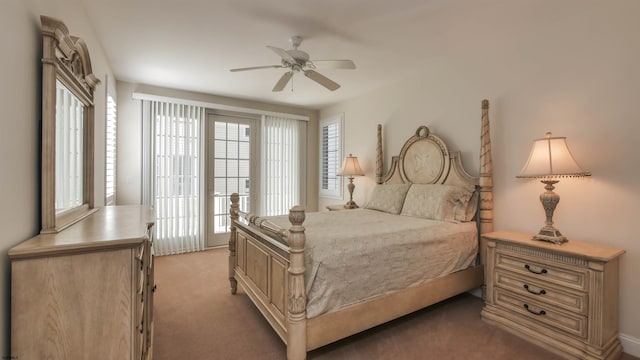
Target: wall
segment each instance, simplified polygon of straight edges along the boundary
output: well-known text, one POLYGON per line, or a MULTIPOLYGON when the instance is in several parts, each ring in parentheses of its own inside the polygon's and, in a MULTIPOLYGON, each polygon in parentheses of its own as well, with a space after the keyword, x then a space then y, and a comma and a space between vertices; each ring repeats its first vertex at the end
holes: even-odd
MULTIPOLYGON (((76 0, 3 0, 0 13, 2 28, 0 32, 0 44, 4 50, 0 60, 0 68, 4 69, 0 90, 0 120, 2 128, 0 132, 0 200, 0 226, 2 233, 0 240, 0 290, 0 356, 10 356, 10 265, 7 254, 9 248, 37 234, 40 229, 40 176, 41 64, 42 44, 40 32, 40 15, 47 15, 63 20, 69 28, 72 35, 80 36, 85 40, 92 60, 94 74, 104 82, 105 76, 112 76, 107 60, 88 22, 80 1, 76 0)), ((104 205, 104 142, 98 142, 95 155, 96 167, 95 195, 97 205, 104 205)), ((105 86, 100 84, 95 95, 96 125, 95 139, 104 139, 105 97, 105 86)))
MULTIPOLYGON (((566 1, 497 1, 467 2, 464 7, 443 7, 436 18, 429 19, 424 32, 424 41, 413 45, 413 51, 429 48, 436 53, 421 64, 421 71, 390 86, 322 110, 320 118, 344 112, 346 137, 345 152, 358 156, 367 175, 356 179, 355 201, 364 205, 375 181, 375 155, 376 123, 383 123, 386 164, 419 125, 426 124, 454 148, 462 151, 463 160, 472 174, 478 175, 480 101, 489 98, 493 146, 495 213, 495 229, 508 229, 536 233, 544 223, 544 213, 538 198, 544 186, 536 181, 515 179, 527 159, 532 141, 551 131, 557 136, 565 136, 577 161, 594 174, 591 178, 563 179, 555 188, 561 199, 554 217, 555 223, 569 239, 609 245, 625 249, 620 266, 620 328, 626 352, 640 356, 640 289, 637 278, 640 271, 640 244, 635 223, 640 212, 640 153, 637 149, 640 130, 640 108, 637 103, 640 92, 640 42, 639 1, 566 1)), ((336 200, 319 199, 320 208, 336 200)))
POLYGON ((307 188, 306 209, 314 212, 317 208, 318 178, 317 160, 318 154, 317 111, 282 105, 272 104, 213 95, 157 87, 118 81, 118 149, 117 188, 117 204, 136 204, 141 202, 142 136, 141 101, 132 99, 133 92, 223 105, 240 108, 307 116, 309 117, 307 140, 307 164, 307 188))

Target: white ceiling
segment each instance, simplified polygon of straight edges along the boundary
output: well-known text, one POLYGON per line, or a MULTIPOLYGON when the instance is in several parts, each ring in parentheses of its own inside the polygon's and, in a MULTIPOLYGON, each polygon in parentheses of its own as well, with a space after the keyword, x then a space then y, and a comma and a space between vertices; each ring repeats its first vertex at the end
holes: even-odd
POLYGON ((314 108, 318 108, 362 94, 420 70, 428 58, 436 55, 446 44, 443 35, 448 24, 433 17, 460 2, 452 0, 128 0, 82 0, 116 77, 120 80, 227 96, 314 108), (356 64, 357 70, 323 69, 318 72, 343 85, 333 93, 299 73, 281 93, 270 91, 285 69, 268 69, 230 73, 231 68, 279 64, 279 58, 266 45, 289 49, 289 37, 299 35, 305 38, 300 48, 310 54, 312 59, 352 59, 356 64))

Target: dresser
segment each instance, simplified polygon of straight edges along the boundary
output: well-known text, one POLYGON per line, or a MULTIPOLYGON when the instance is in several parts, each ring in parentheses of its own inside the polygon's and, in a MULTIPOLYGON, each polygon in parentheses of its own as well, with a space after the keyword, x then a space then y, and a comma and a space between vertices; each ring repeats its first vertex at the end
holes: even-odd
POLYGON ((42 234, 21 243, 9 250, 11 265, 11 356, 20 359, 135 359, 150 360, 152 356, 153 320, 153 293, 155 289, 153 274, 153 240, 152 236, 153 214, 148 206, 115 206, 101 208, 96 212, 61 232, 53 234, 42 234))
POLYGON ((625 251, 620 249, 575 241, 570 241, 561 245, 531 239, 532 235, 507 231, 482 234, 486 250, 485 279, 486 286, 485 305, 481 313, 483 319, 562 356, 569 359, 618 359, 623 351, 618 336, 618 280, 619 258, 625 251))

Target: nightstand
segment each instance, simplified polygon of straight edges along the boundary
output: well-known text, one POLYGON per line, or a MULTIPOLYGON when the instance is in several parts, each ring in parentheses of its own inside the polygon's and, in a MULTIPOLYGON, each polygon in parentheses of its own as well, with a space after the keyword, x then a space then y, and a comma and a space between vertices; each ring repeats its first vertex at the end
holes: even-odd
POLYGON ((349 208, 345 206, 347 205, 341 204, 337 204, 335 205, 327 205, 326 208, 327 209, 330 211, 334 211, 351 210, 356 208, 349 208))
POLYGON ((618 359, 623 351, 618 336, 618 278, 619 258, 625 251, 617 248, 571 241, 561 245, 533 240, 530 234, 505 231, 482 234, 487 249, 485 272, 486 293, 485 305, 481 313, 483 320, 499 326, 521 337, 569 359, 618 359))

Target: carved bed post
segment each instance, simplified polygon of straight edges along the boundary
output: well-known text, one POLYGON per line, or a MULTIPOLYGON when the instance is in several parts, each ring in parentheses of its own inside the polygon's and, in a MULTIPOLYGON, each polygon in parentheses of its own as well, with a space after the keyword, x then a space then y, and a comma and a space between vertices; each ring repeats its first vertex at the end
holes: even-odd
POLYGON ((290 264, 288 270, 288 300, 287 327, 287 359, 292 360, 301 360, 306 358, 306 330, 307 326, 306 321, 306 293, 304 277, 305 267, 304 251, 306 238, 302 224, 305 219, 305 211, 303 207, 295 206, 290 210, 289 219, 292 225, 289 229, 288 244, 289 242, 290 264))
POLYGON ((489 108, 489 103, 486 99, 482 101, 482 121, 481 138, 480 161, 480 174, 479 178, 480 192, 480 234, 493 232, 493 196, 492 189, 493 185, 492 176, 493 168, 492 164, 490 131, 488 110, 489 108))
MULTIPOLYGON (((490 131, 488 111, 489 107, 489 103, 486 99, 482 101, 482 121, 481 138, 480 161, 480 169, 479 184, 480 188, 479 209, 480 235, 493 231, 494 226, 493 221, 493 194, 492 189, 493 185, 492 176, 493 168, 492 164, 490 131)), ((480 239, 480 261, 481 265, 486 264, 486 244, 482 236, 480 239)), ((482 294, 482 298, 486 300, 486 284, 481 285, 482 294)))
POLYGON ((230 218, 230 227, 229 250, 229 278, 231 289, 231 294, 236 294, 237 290, 237 282, 235 278, 236 252, 236 248, 237 232, 235 222, 240 218, 238 213, 239 209, 239 196, 236 192, 231 195, 230 218))
POLYGON ((382 125, 378 123, 377 128, 377 145, 376 152, 377 150, 376 165, 376 184, 382 184, 383 168, 383 161, 382 138, 382 125))

